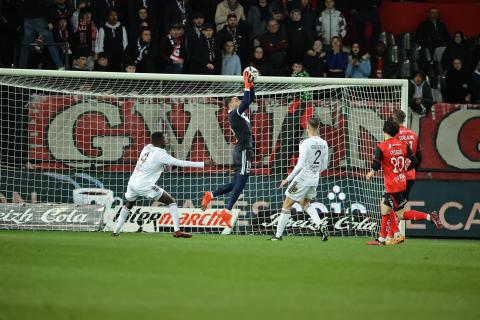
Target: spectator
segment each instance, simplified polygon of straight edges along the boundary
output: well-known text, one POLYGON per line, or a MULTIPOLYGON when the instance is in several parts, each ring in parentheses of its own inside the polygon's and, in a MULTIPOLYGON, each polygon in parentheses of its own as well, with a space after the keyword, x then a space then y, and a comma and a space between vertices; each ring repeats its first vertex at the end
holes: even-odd
POLYGON ((303 63, 301 62, 294 62, 292 65, 292 71, 291 77, 309 77, 308 71, 304 70, 303 63))
POLYGON ((314 10, 312 9, 311 0, 300 0, 299 3, 299 8, 301 12, 302 21, 304 29, 307 35, 308 41, 310 43, 313 41, 315 33, 316 25, 316 15, 314 10))
POLYGON ((433 104, 433 100, 432 91, 430 85, 425 81, 426 77, 424 73, 420 71, 418 71, 413 74, 412 78, 409 83, 408 93, 409 97, 409 107, 414 111, 421 114, 425 114, 429 110, 430 110, 433 104))
POLYGON ((265 76, 271 76, 272 74, 271 68, 270 64, 266 58, 265 60, 264 53, 262 47, 258 46, 254 48, 253 55, 250 65, 254 67, 258 70, 260 75, 265 76))
POLYGON ((480 61, 478 61, 476 68, 473 73, 472 78, 472 86, 471 84, 472 90, 471 88, 472 96, 472 103, 476 104, 480 104, 480 61))
POLYGON ((70 34, 67 27, 68 27, 67 19, 61 17, 57 22, 53 30, 53 34, 54 40, 60 50, 62 57, 63 63, 66 65, 69 58, 68 57, 72 54, 69 44, 71 40, 70 38, 70 34))
POLYGON ((288 50, 288 54, 290 61, 299 61, 303 60, 309 42, 307 33, 304 28, 300 9, 293 9, 290 13, 290 19, 286 26, 288 43, 289 45, 288 50))
POLYGON ((56 25, 57 26, 60 19, 65 19, 66 21, 70 21, 70 19, 73 13, 73 11, 69 5, 68 4, 66 0, 55 0, 53 4, 48 7, 48 20, 49 28, 55 30, 56 25))
POLYGON ((354 0, 350 5, 352 17, 355 23, 356 36, 358 40, 359 44, 362 48, 367 48, 367 42, 365 38, 365 28, 367 23, 370 23, 372 27, 372 38, 367 41, 375 43, 379 38, 381 27, 380 18, 378 8, 381 4, 382 0, 354 0), (370 40, 374 39, 374 41, 370 40))
POLYGON ((187 45, 188 47, 188 42, 196 40, 200 38, 202 34, 201 30, 205 22, 204 14, 201 12, 197 12, 192 15, 192 22, 191 27, 188 28, 186 33, 187 45))
POLYGON ((88 0, 79 0, 78 3, 76 10, 73 13, 71 17, 70 22, 72 29, 73 33, 76 33, 81 17, 81 11, 84 9, 88 9, 91 13, 91 9, 89 5, 90 4, 88 0))
POLYGON ((223 48, 227 40, 228 41, 232 41, 234 44, 234 50, 241 60, 242 66, 246 65, 247 61, 247 46, 248 44, 247 33, 243 26, 239 26, 238 19, 234 13, 230 13, 228 16, 226 25, 224 25, 223 29, 219 31, 216 36, 216 42, 219 48, 223 48))
POLYGON ((386 46, 384 42, 378 41, 374 49, 374 51, 371 57, 371 73, 370 78, 387 79, 396 78, 397 73, 397 69, 394 63, 390 61, 386 53, 386 46))
POLYGON ((134 21, 130 23, 130 25, 128 29, 129 38, 129 42, 136 42, 141 29, 148 27, 148 28, 152 29, 150 25, 149 20, 148 12, 147 8, 142 6, 143 7, 138 8, 137 13, 137 14, 134 19, 134 21))
POLYGON ((468 103, 471 101, 470 90, 470 83, 471 77, 470 73, 464 68, 461 60, 457 58, 452 61, 453 68, 446 72, 446 84, 445 101, 451 103, 468 103))
POLYGON ((118 15, 116 10, 110 9, 108 13, 107 21, 105 25, 99 29, 96 43, 95 52, 97 54, 104 52, 108 58, 110 67, 112 71, 122 71, 122 60, 124 53, 124 51, 128 44, 126 29, 121 24, 118 20, 118 15))
POLYGON ((270 61, 272 68, 272 75, 284 76, 286 72, 285 68, 286 60, 286 52, 288 48, 288 41, 286 37, 279 30, 279 24, 276 19, 271 19, 267 25, 267 31, 260 39, 261 46, 266 57, 270 61))
POLYGON ((346 78, 369 78, 371 71, 370 57, 368 54, 362 55, 360 53, 360 47, 359 43, 352 43, 352 50, 346 72, 346 78))
MULTIPOLYGON (((248 11, 247 20, 247 24, 249 28, 249 38, 251 42, 256 40, 258 42, 258 39, 265 33, 266 29, 267 22, 272 18, 272 9, 275 8, 275 2, 269 4, 268 0, 259 0, 256 5, 252 5, 248 11)), ((256 42, 254 45, 259 45, 256 42)))
POLYGON ((106 72, 111 71, 108 58, 104 53, 100 53, 99 55, 98 53, 98 58, 94 65, 94 71, 106 72))
POLYGON ((190 6, 186 0, 168 0, 165 8, 164 15, 164 27, 163 25, 164 34, 168 32, 171 25, 176 24, 181 24, 186 25, 188 21, 188 16, 191 12, 190 6))
POLYGON ((222 56, 222 62, 221 75, 241 75, 242 68, 239 56, 235 52, 234 48, 235 48, 233 41, 227 40, 224 45, 224 50, 222 56))
POLYGON ((29 51, 31 45, 35 39, 35 34, 39 34, 43 40, 43 44, 48 48, 53 64, 56 69, 64 69, 63 62, 62 64, 57 46, 55 45, 52 33, 53 26, 48 24, 46 18, 47 14, 46 9, 46 4, 44 0, 24 0, 24 6, 23 11, 25 19, 24 20, 24 32, 21 51, 19 61, 19 68, 27 68, 29 51))
POLYGON ((333 37, 339 37, 342 39, 346 36, 347 30, 346 20, 341 12, 335 9, 335 4, 334 0, 326 0, 325 3, 326 9, 322 11, 318 19, 317 34, 323 38, 323 44, 327 47, 331 45, 331 41, 333 37))
POLYGON ((348 55, 343 50, 342 41, 340 37, 334 36, 331 41, 331 50, 327 52, 326 60, 327 62, 327 76, 331 78, 345 78, 345 71, 347 67, 348 63, 348 55))
POLYGON ((227 22, 229 14, 234 13, 239 20, 245 21, 246 19, 243 6, 237 2, 239 0, 225 0, 220 3, 217 6, 215 14, 215 22, 217 26, 217 31, 221 30, 227 22))
POLYGON ((95 43, 97 36, 98 31, 92 19, 92 14, 89 9, 85 7, 79 11, 79 18, 77 21, 77 25, 74 29, 76 30, 73 36, 72 43, 73 50, 76 55, 81 51, 85 53, 89 56, 94 52, 95 48, 95 43))
MULTIPOLYGON (((141 28, 148 27, 152 32, 152 43, 156 43, 158 40, 159 31, 163 31, 163 25, 160 25, 161 20, 163 23, 163 11, 161 11, 160 4, 165 1, 151 0, 123 0, 128 2, 128 26, 127 30, 129 33, 129 40, 136 41, 141 28)), ((164 36, 163 32, 160 36, 164 36)))
POLYGON ((47 50, 44 45, 44 40, 41 34, 35 40, 35 42, 29 50, 30 56, 27 67, 30 69, 45 69, 49 64, 49 57, 47 53, 47 50))
POLYGON ((192 49, 195 53, 192 57, 190 68, 191 72, 195 74, 218 74, 218 68, 217 64, 218 58, 217 50, 215 45, 215 41, 213 36, 214 32, 214 27, 210 24, 206 23, 202 29, 202 35, 199 40, 199 41, 195 43, 195 47, 192 49))
POLYGON ((186 57, 184 65, 184 69, 188 72, 190 71, 190 66, 189 64, 195 54, 194 50, 196 46, 195 43, 199 40, 202 35, 202 27, 205 22, 204 16, 202 12, 195 12, 192 16, 192 22, 191 26, 187 27, 185 37, 185 41, 186 57))
POLYGON ((443 54, 441 62, 442 62, 442 66, 443 70, 447 70, 448 68, 452 66, 452 63, 455 58, 462 60, 464 69, 471 70, 471 52, 469 44, 467 43, 464 35, 462 31, 458 31, 453 34, 453 39, 452 43, 448 45, 443 54))
POLYGON ((220 1, 218 0, 195 0, 193 1, 189 1, 189 3, 191 7, 193 12, 202 12, 204 16, 205 21, 212 22, 214 21, 215 17, 215 13, 217 5, 220 1))
POLYGON ((326 77, 327 64, 326 63, 326 54, 324 50, 323 51, 323 46, 322 42, 320 38, 319 38, 314 41, 311 49, 307 51, 307 53, 304 58, 304 67, 311 77, 326 77))
POLYGON ((437 8, 433 7, 429 9, 429 14, 428 18, 419 25, 416 31, 415 37, 417 43, 426 48, 429 49, 431 54, 433 55, 436 48, 441 47, 445 47, 448 43, 449 38, 449 34, 446 27, 439 19, 439 13, 437 8))
POLYGON ((133 62, 136 66, 136 71, 144 73, 151 73, 155 72, 155 68, 153 58, 154 58, 154 54, 152 46, 152 35, 151 30, 147 28, 142 28, 139 33, 136 40, 128 45, 125 51, 125 57, 124 61, 133 62))
MULTIPOLYGON (((291 77, 310 77, 310 76, 307 71, 306 72, 303 66, 303 63, 298 61, 299 62, 294 62, 292 65, 292 71, 291 77)), ((302 104, 305 105, 305 102, 312 99, 312 95, 311 91, 302 91, 304 92, 300 92, 299 97, 300 95, 300 101, 302 101, 302 104)))
MULTIPOLYGON (((284 23, 284 19, 285 17, 282 11, 278 9, 273 9, 272 12, 272 19, 276 20, 278 22, 279 26, 279 31, 283 34, 285 34, 286 30, 284 23)), ((267 31, 268 29, 268 21, 267 23, 267 31)))
POLYGON ((107 22, 106 17, 108 20, 108 15, 111 10, 115 10, 117 14, 117 20, 123 22, 125 17, 124 14, 127 8, 120 5, 121 2, 117 0, 91 0, 91 5, 92 17, 94 22, 96 26, 103 26, 107 22))
POLYGON ((135 63, 131 61, 127 61, 125 65, 125 72, 128 73, 135 73, 137 72, 137 68, 135 63))
POLYGON ((92 71, 94 67, 94 61, 92 57, 90 56, 83 55, 79 55, 75 57, 73 61, 72 68, 73 71, 92 71))
POLYGON ((168 73, 178 74, 183 73, 183 71, 186 54, 184 35, 184 29, 183 24, 178 23, 174 24, 170 27, 169 34, 165 36, 162 40, 160 48, 160 54, 162 61, 163 68, 163 72, 168 73))

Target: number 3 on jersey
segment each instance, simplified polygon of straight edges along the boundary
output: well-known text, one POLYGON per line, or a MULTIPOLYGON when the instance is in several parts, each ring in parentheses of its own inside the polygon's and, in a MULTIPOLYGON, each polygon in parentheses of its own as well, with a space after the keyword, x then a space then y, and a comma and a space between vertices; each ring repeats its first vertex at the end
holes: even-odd
POLYGON ((396 173, 401 173, 405 171, 405 158, 402 156, 397 156, 399 157, 395 157, 391 158, 391 162, 394 167, 393 172, 396 173))

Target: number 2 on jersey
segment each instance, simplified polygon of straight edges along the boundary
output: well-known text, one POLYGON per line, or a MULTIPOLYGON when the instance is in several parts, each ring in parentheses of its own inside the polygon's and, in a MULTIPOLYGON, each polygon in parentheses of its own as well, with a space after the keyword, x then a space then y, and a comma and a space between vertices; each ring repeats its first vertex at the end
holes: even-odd
POLYGON ((318 161, 321 155, 321 151, 319 150, 318 149, 315 153, 316 157, 313 163, 313 164, 317 164, 318 166, 319 162, 318 161))

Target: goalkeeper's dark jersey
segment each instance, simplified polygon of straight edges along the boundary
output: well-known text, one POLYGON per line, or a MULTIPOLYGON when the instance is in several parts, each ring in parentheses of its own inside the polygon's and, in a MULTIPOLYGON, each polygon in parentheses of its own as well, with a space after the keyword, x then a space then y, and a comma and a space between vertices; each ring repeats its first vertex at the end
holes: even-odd
POLYGON ((255 95, 253 87, 251 90, 245 90, 243 99, 239 107, 229 112, 228 116, 231 127, 237 141, 235 149, 240 150, 253 149, 253 143, 250 120, 245 112, 248 107, 253 100, 255 95))

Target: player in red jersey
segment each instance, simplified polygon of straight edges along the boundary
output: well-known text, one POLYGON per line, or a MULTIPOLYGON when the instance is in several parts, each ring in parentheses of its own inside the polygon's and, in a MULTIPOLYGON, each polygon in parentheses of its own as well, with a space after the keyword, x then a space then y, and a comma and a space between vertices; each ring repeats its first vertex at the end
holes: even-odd
MULTIPOLYGON (((400 109, 393 111, 392 118, 399 126, 399 131, 395 137, 396 138, 401 141, 407 142, 418 160, 418 164, 412 170, 405 172, 406 180, 406 189, 404 193, 404 197, 408 202, 409 196, 414 184, 416 176, 415 168, 419 165, 422 159, 421 151, 418 145, 418 137, 416 133, 405 126, 406 114, 400 109)), ((435 211, 430 214, 428 214, 414 210, 410 210, 404 213, 404 220, 426 220, 432 222, 438 230, 439 229, 443 228, 438 213, 435 211)), ((390 244, 389 240, 394 237, 391 228, 387 236, 387 244, 390 244)), ((406 164, 408 166, 408 160, 406 164)))
POLYGON ((383 168, 384 179, 386 192, 383 196, 383 200, 381 203, 381 213, 382 217, 380 235, 375 241, 368 243, 374 245, 385 245, 385 240, 387 233, 387 225, 389 221, 394 233, 394 238, 393 243, 398 244, 403 242, 404 238, 399 231, 395 215, 403 219, 404 207, 407 202, 404 196, 406 188, 406 178, 405 173, 417 166, 418 160, 408 144, 395 138, 399 130, 399 125, 391 118, 384 123, 383 129, 385 141, 377 145, 374 158, 372 162, 372 170, 365 176, 369 181, 375 174, 375 172, 383 168), (409 164, 407 168, 407 160, 409 164))

